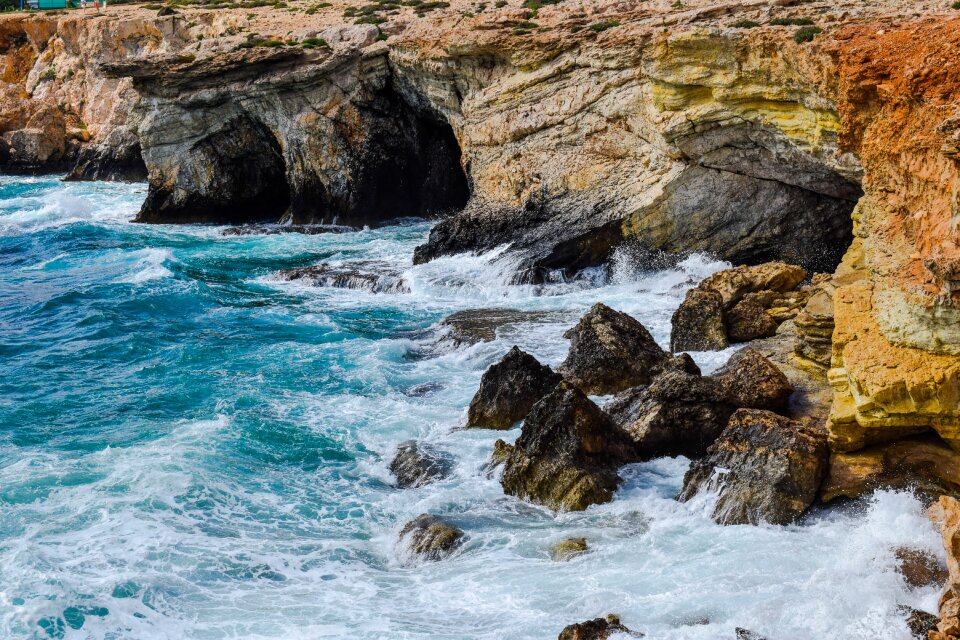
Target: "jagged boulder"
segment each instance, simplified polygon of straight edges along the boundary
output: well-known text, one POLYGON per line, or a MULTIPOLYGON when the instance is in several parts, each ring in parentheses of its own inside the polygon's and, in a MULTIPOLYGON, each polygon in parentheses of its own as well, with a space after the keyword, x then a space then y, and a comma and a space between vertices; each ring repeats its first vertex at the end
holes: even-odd
POLYGON ((621 480, 617 472, 620 466, 636 459, 634 444, 628 434, 621 429, 595 404, 571 383, 563 382, 534 406, 524 422, 522 431, 505 462, 501 483, 506 493, 558 510, 575 511, 586 509, 589 505, 607 502, 611 499, 621 480))
POLYGON ((774 411, 781 411, 786 407, 794 388, 783 372, 768 359, 752 348, 744 348, 733 355, 728 361, 714 376, 718 384, 727 391, 730 403, 739 408, 764 409, 774 411))
POLYGON ((544 311, 530 311, 496 308, 489 309, 469 309, 458 311, 448 316, 441 321, 441 325, 449 329, 450 337, 455 344, 472 344, 483 341, 488 342, 496 339, 498 330, 505 327, 510 327, 518 324, 544 321, 556 313, 544 311))
POLYGON ((416 557, 424 560, 437 561, 449 556, 465 542, 465 535, 462 530, 440 517, 428 514, 422 514, 405 525, 400 533, 400 539, 416 557))
POLYGON ((798 287, 807 277, 807 271, 801 267, 780 262, 770 262, 752 266, 741 266, 717 272, 702 281, 700 286, 716 291, 722 296, 724 308, 731 308, 748 294, 766 291, 783 293, 791 291, 798 287))
POLYGON ((632 631, 623 625, 618 616, 610 614, 603 618, 598 618, 580 623, 572 624, 565 627, 559 635, 558 640, 607 640, 612 634, 626 634, 636 637, 643 637, 642 633, 632 631))
POLYGON ((811 505, 826 471, 829 452, 826 433, 768 411, 740 409, 732 416, 726 429, 710 447, 705 458, 693 462, 684 479, 684 484, 679 499, 684 502, 705 491, 719 491, 713 514, 714 520, 721 524, 757 524, 761 522, 785 524, 793 521, 811 505))
POLYGON ((615 393, 636 385, 647 384, 669 357, 640 322, 630 316, 598 303, 571 329, 563 335, 571 341, 569 353, 559 370, 562 375, 588 394, 601 395, 615 393))
POLYGON ((704 377, 686 353, 673 358, 648 387, 635 387, 619 394, 604 407, 605 411, 630 434, 637 446, 638 455, 644 459, 682 455, 693 458, 700 457, 724 430, 730 417, 737 408, 778 409, 785 405, 793 388, 782 372, 766 358, 751 349, 744 349, 733 356, 725 367, 714 376, 704 377))
POLYGON ((729 344, 727 336, 724 316, 723 299, 719 292, 703 287, 699 287, 689 290, 684 300, 673 315, 671 320, 672 328, 670 345, 671 351, 701 351, 720 350, 726 348, 729 344))
POLYGON ((467 427, 481 427, 495 429, 509 429, 519 420, 523 419, 534 405, 554 388, 563 378, 548 366, 540 363, 531 355, 514 346, 499 362, 489 367, 482 377, 479 389, 472 400, 468 410, 467 427))
POLYGON ((411 488, 425 485, 448 476, 452 466, 450 459, 428 445, 411 440, 400 444, 394 457, 389 466, 391 473, 396 477, 398 486, 402 488, 411 488))
POLYGON ((726 331, 729 341, 737 343, 773 336, 776 332, 779 324, 755 296, 755 294, 749 294, 734 305, 725 315, 726 323, 726 331))

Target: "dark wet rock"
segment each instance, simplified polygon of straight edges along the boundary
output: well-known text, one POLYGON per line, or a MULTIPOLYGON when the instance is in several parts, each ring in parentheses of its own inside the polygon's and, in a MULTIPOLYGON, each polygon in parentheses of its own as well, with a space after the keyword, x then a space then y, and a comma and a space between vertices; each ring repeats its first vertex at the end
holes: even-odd
POLYGON ((673 352, 721 350, 728 346, 724 317, 723 300, 720 293, 711 289, 699 287, 689 291, 684 300, 673 315, 671 321, 672 326, 670 346, 673 352))
POLYGON ((906 547, 899 547, 893 551, 897 561, 898 572, 903 576, 905 581, 910 587, 919 588, 935 585, 939 587, 945 585, 949 578, 949 573, 945 564, 932 554, 923 550, 906 547))
POLYGON ((858 498, 878 489, 912 490, 931 502, 941 494, 960 495, 960 454, 934 435, 923 435, 872 446, 855 452, 833 452, 830 458, 829 471, 821 489, 821 500, 829 501, 839 497, 858 498))
POLYGON ((620 634, 627 634, 633 637, 643 637, 642 633, 632 631, 623 625, 618 616, 610 614, 603 618, 599 618, 579 623, 569 625, 563 629, 557 640, 607 640, 611 635, 620 634))
POLYGON ((491 466, 495 467, 504 464, 509 458, 513 451, 514 447, 501 439, 495 441, 493 450, 490 461, 491 466))
POLYGON ((357 228, 337 225, 303 224, 246 224, 227 228, 221 231, 221 236, 243 236, 291 234, 316 235, 332 233, 333 234, 356 232, 357 228))
POLYGON ((733 355, 724 366, 713 376, 726 391, 731 403, 737 407, 781 411, 786 407, 794 387, 783 372, 767 358, 752 348, 744 348, 733 355))
POLYGON ((753 297, 747 296, 732 307, 725 315, 728 341, 736 343, 752 341, 756 339, 769 337, 775 334, 779 324, 767 311, 765 307, 753 297))
POLYGON ((408 545, 413 554, 424 560, 436 561, 448 557, 466 541, 464 532, 441 517, 428 514, 422 514, 404 526, 400 533, 400 539, 408 545))
POLYGON ((444 455, 429 445, 412 441, 408 441, 399 445, 395 456, 389 466, 391 473, 396 477, 398 486, 402 488, 411 488, 421 486, 448 476, 452 467, 452 463, 449 457, 444 455))
POLYGON ((727 365, 714 376, 702 376, 687 354, 673 357, 648 387, 638 387, 622 392, 604 406, 604 410, 634 439, 642 459, 682 455, 693 458, 700 457, 724 430, 730 417, 737 408, 773 409, 783 406, 793 389, 783 373, 764 357, 747 348, 733 356, 727 365))
POLYGON ((743 628, 737 627, 735 630, 735 636, 736 640, 767 640, 766 637, 749 630, 743 628))
POLYGON ((100 144, 83 146, 79 149, 76 163, 65 181, 143 181, 147 179, 147 169, 142 156, 139 140, 135 131, 127 127, 116 127, 100 144))
POLYGON ((531 355, 514 346, 499 362, 489 367, 482 377, 479 389, 470 403, 466 427, 481 427, 495 429, 509 429, 519 420, 523 419, 537 402, 551 391, 563 379, 548 366, 541 364, 531 355))
POLYGON ((551 312, 537 311, 525 311, 510 309, 471 309, 456 312, 445 318, 441 323, 444 327, 449 327, 452 339, 458 344, 471 344, 479 342, 488 342, 496 339, 498 330, 504 327, 524 323, 543 321, 555 314, 551 312))
POLYGON ((576 557, 587 553, 588 549, 588 545, 585 538, 580 537, 578 538, 570 538, 562 541, 552 546, 550 550, 551 559, 555 561, 568 561, 576 557))
POLYGON ((434 382, 428 382, 411 386, 403 390, 403 393, 409 397, 427 397, 445 388, 445 384, 434 382))
POLYGON ((568 356, 560 367, 560 373, 586 393, 600 395, 615 393, 634 386, 648 383, 656 372, 660 370, 669 356, 655 341, 647 329, 638 321, 630 316, 598 303, 571 329, 563 335, 571 341, 568 356))
POLYGON ((714 520, 721 524, 757 524, 761 522, 784 524, 794 521, 812 504, 827 468, 828 449, 826 433, 768 411, 740 409, 731 418, 725 430, 709 449, 706 458, 693 462, 685 476, 683 489, 678 499, 684 502, 705 491, 718 491, 719 495, 713 513, 714 520))
POLYGON ((371 261, 334 265, 324 263, 314 266, 285 269, 278 272, 277 276, 283 280, 304 282, 313 286, 363 290, 375 293, 409 293, 409 287, 402 275, 393 265, 371 261))
POLYGON ((935 615, 921 610, 904 607, 904 613, 908 614, 905 620, 913 638, 920 640, 927 640, 929 632, 935 630, 940 619, 935 615))
POLYGON ((563 381, 547 396, 535 405, 524 422, 522 431, 506 461, 501 483, 506 493, 558 510, 575 511, 586 509, 589 505, 608 502, 622 480, 617 472, 620 466, 636 459, 635 449, 630 437, 576 387, 563 381))

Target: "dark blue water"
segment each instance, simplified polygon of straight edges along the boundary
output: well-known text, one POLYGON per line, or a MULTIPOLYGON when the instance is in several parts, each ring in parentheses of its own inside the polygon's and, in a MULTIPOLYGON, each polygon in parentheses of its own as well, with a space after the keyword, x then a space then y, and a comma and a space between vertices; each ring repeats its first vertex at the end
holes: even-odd
MULTIPOLYGON (((909 591, 893 570, 892 548, 907 541, 941 554, 936 535, 911 496, 883 493, 864 514, 829 514, 804 527, 717 527, 706 516, 709 504, 673 502, 687 462, 667 459, 625 469, 628 481, 615 502, 580 513, 557 515, 504 496, 485 464, 498 432, 456 430, 484 369, 516 343, 551 364, 565 357, 564 330, 598 299, 638 317, 665 343, 671 315, 690 284, 723 265, 694 257, 670 272, 636 273, 624 256, 611 274, 543 287, 509 286, 510 266, 484 255, 450 258, 413 268, 412 250, 430 231, 425 221, 348 234, 224 237, 218 227, 147 226, 129 223, 146 193, 143 185, 65 184, 54 178, 1 178, 0 183, 0 636, 11 638, 554 638, 566 623, 615 611, 650 638, 728 638, 736 625, 786 638, 909 638, 896 604, 935 607, 933 590, 909 591), (276 278, 277 270, 325 261, 339 264, 358 260, 382 261, 403 274, 410 292, 388 294, 319 288, 276 278), (396 541, 401 525, 422 512, 445 513, 466 530, 470 540, 457 556, 437 564, 416 564, 396 541), (453 478, 406 492, 393 487, 386 465, 399 441, 425 439, 456 458, 453 478), (547 311, 538 320, 504 328, 494 342, 456 347, 437 323, 454 310, 495 307, 547 311), (566 564, 549 560, 549 545, 570 536, 587 536, 592 552, 566 564)), ((717 366, 728 354, 696 354, 706 368, 717 366)))

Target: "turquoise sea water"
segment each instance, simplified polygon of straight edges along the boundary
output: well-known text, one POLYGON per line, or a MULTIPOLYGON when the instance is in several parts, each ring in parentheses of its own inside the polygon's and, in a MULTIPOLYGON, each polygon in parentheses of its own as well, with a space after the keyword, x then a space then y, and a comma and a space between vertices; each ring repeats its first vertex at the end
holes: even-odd
MULTIPOLYGON (((893 569, 893 548, 906 542, 942 555, 937 535, 912 496, 885 492, 860 508, 819 512, 797 527, 719 527, 708 520, 709 502, 675 503, 687 460, 667 459, 625 468, 626 483, 614 503, 560 516, 505 496, 484 466, 498 432, 457 430, 482 372, 516 343, 553 365, 565 356, 563 333, 596 300, 633 314, 666 344, 670 317, 688 287, 723 264, 694 256, 672 270, 638 273, 622 255, 611 273, 543 287, 509 286, 510 267, 485 256, 462 256, 411 267, 412 250, 430 231, 423 220, 347 234, 223 237, 218 227, 129 224, 146 193, 143 185, 61 183, 56 177, 0 178, 0 638, 385 638, 501 639, 554 638, 564 625, 613 611, 650 639, 732 639, 734 626, 748 627, 776 639, 907 639, 898 604, 935 610, 935 590, 910 591, 893 569), (411 291, 386 294, 319 288, 274 277, 282 267, 377 260, 403 271, 411 291), (455 557, 434 564, 413 563, 396 539, 403 524, 422 512, 445 514, 468 532, 468 542, 455 557), (453 477, 420 489, 398 490, 386 468, 397 444, 412 437, 430 442, 456 459, 453 477), (494 342, 457 347, 437 323, 455 310, 487 307, 548 311, 540 320, 505 329, 494 342), (587 536, 592 552, 565 564, 549 560, 549 545, 571 536, 587 536)), ((707 371, 721 364, 726 354, 695 354, 707 371)))

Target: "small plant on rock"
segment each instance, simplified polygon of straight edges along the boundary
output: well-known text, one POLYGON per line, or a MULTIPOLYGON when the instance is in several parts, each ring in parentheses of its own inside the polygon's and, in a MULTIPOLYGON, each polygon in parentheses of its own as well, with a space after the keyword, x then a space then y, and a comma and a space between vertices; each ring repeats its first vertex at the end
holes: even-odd
POLYGON ((746 29, 755 28, 761 26, 758 22, 752 20, 748 20, 740 20, 731 25, 736 28, 746 29))
POLYGON ((776 18, 771 20, 769 24, 776 26, 807 26, 815 24, 811 18, 801 18, 783 17, 781 18, 776 18))
POLYGON ((599 33, 618 26, 620 25, 619 21, 615 20, 606 20, 589 25, 589 29, 596 33, 599 33))
POLYGON ((804 26, 797 30, 794 36, 794 41, 799 44, 813 41, 817 34, 822 32, 821 28, 814 26, 804 26))

